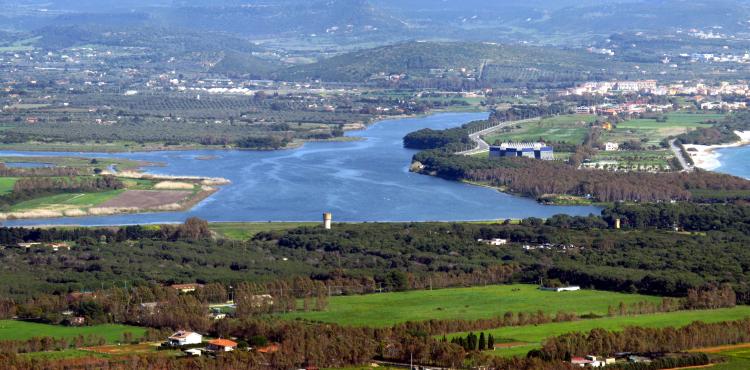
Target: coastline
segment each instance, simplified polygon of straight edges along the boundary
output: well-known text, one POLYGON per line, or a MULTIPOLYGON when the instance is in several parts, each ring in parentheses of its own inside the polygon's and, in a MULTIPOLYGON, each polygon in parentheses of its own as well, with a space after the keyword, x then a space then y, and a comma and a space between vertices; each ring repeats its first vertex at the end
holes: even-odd
POLYGON ((684 144, 685 149, 689 154, 694 163, 695 167, 708 171, 712 171, 722 166, 720 159, 721 155, 715 151, 721 149, 738 147, 750 145, 750 131, 734 131, 740 138, 740 140, 733 143, 726 144, 710 145, 684 144))

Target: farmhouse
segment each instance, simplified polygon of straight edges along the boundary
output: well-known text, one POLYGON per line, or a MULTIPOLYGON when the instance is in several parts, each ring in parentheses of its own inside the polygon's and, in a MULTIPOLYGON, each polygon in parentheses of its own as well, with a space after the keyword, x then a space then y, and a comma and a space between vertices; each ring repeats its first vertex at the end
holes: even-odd
POLYGON ((168 338, 169 345, 174 346, 181 346, 195 344, 200 344, 202 341, 202 335, 194 332, 186 331, 178 331, 168 338))
POLYGON ((232 351, 236 349, 238 345, 236 342, 230 340, 224 339, 216 339, 208 342, 207 350, 215 352, 228 352, 232 351))

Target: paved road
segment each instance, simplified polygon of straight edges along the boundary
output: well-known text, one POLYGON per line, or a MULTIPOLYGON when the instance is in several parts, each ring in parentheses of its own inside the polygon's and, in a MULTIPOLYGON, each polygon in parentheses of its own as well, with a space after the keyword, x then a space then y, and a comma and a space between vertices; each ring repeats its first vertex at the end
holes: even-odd
POLYGON ((490 145, 481 138, 481 137, 489 134, 506 127, 518 124, 525 123, 539 119, 537 118, 531 118, 533 119, 528 119, 516 121, 511 121, 503 122, 497 125, 474 133, 469 135, 470 139, 476 143, 476 147, 469 150, 456 153, 456 154, 461 155, 472 155, 481 153, 489 150, 490 145))
POLYGON ((694 166, 688 163, 688 162, 684 157, 680 147, 676 145, 676 139, 672 139, 669 143, 671 149, 675 155, 682 167, 684 172, 694 172, 694 166))

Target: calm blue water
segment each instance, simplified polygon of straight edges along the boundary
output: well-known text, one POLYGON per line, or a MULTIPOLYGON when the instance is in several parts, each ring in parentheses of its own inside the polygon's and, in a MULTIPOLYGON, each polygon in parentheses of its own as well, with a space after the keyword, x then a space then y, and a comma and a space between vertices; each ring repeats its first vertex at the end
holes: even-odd
MULTIPOLYGON (((408 133, 422 128, 445 129, 487 117, 487 113, 450 113, 419 118, 384 121, 350 135, 363 137, 362 141, 338 143, 310 143, 299 149, 273 152, 239 151, 197 151, 115 154, 93 153, 33 153, 38 156, 71 155, 91 157, 118 157, 166 163, 165 167, 147 168, 149 173, 229 178, 233 182, 188 212, 54 219, 9 221, 4 225, 109 225, 183 222, 188 217, 195 216, 212 221, 318 221, 325 210, 333 212, 335 221, 458 221, 550 216, 562 213, 577 215, 599 214, 600 209, 593 207, 566 207, 544 206, 532 200, 513 196, 488 189, 411 173, 407 170, 415 151, 402 148, 402 138, 408 133), (212 160, 198 160, 202 156, 217 156, 212 160)), ((27 154, 15 152, 0 152, 1 156, 27 154)))
POLYGON ((55 165, 50 163, 30 162, 7 162, 4 164, 8 167, 13 168, 41 168, 54 167, 55 165))
POLYGON ((716 152, 720 154, 719 159, 722 165, 714 171, 716 171, 750 179, 750 154, 750 145, 741 147, 721 149, 716 152))

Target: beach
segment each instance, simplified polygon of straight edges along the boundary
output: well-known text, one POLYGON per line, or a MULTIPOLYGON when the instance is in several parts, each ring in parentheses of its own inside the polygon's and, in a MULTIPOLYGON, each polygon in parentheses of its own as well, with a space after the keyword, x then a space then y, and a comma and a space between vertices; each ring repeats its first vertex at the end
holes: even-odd
POLYGON ((750 131, 734 131, 740 138, 740 140, 736 142, 728 144, 714 145, 704 145, 684 144, 684 148, 689 154, 694 163, 695 167, 707 170, 714 170, 721 166, 720 158, 720 154, 715 151, 718 149, 736 147, 747 145, 750 145, 750 131))

